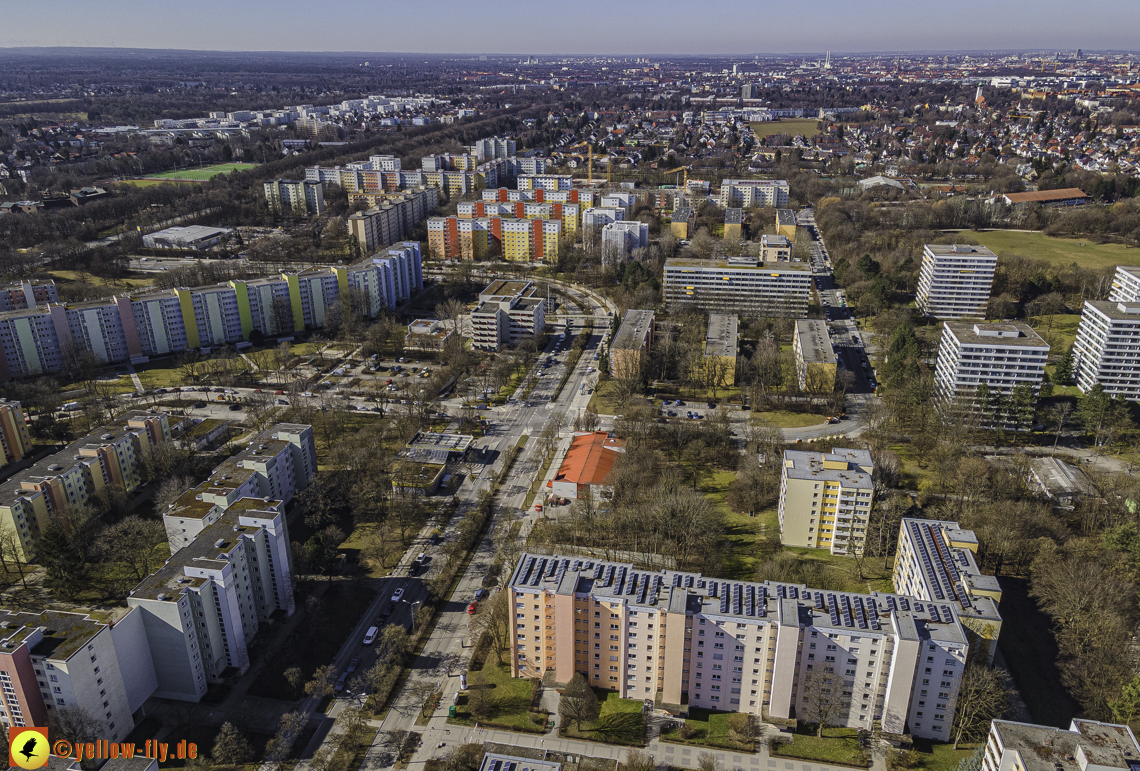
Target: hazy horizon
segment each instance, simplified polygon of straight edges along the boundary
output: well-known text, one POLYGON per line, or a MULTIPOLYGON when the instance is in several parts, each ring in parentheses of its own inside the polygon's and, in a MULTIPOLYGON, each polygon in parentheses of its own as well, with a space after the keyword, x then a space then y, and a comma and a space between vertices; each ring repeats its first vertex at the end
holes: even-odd
POLYGON ((1140 28, 1140 2, 1119 0, 1093 0, 1075 11, 1071 4, 1050 0, 996 4, 977 0, 952 0, 934 5, 904 4, 895 0, 823 0, 801 7, 737 0, 703 3, 662 0, 655 2, 583 0, 575 4, 502 0, 488 13, 488 4, 442 0, 422 6, 379 7, 364 0, 337 0, 318 6, 293 0, 247 0, 239 4, 202 0, 190 6, 123 0, 100 4, 70 0, 45 0, 36 4, 19 4, 8 9, 0 36, 0 48, 49 47, 84 47, 242 53, 389 53, 393 54, 546 56, 803 55, 829 50, 846 54, 967 52, 1045 50, 1137 50, 1136 29, 1140 28))

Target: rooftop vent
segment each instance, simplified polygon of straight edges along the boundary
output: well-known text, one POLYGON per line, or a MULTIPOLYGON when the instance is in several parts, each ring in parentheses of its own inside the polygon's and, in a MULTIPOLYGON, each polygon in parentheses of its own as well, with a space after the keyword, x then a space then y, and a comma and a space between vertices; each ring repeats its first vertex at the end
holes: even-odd
POLYGON ((215 548, 220 548, 224 546, 226 542, 225 541, 224 539, 218 539, 214 544, 215 548))
POLYGON ((167 595, 165 593, 162 593, 158 594, 156 599, 160 601, 164 601, 167 599, 167 595))
POLYGON ((106 434, 101 435, 101 439, 105 440, 109 440, 113 438, 113 434, 109 433, 104 433, 106 434))

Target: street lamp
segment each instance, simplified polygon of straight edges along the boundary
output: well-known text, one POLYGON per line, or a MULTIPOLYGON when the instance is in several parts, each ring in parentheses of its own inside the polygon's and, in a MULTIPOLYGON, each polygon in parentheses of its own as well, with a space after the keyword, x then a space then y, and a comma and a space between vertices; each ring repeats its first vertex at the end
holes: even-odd
POLYGON ((412 632, 415 633, 415 606, 421 605, 423 601, 409 601, 405 599, 401 599, 400 602, 408 604, 412 607, 412 632))

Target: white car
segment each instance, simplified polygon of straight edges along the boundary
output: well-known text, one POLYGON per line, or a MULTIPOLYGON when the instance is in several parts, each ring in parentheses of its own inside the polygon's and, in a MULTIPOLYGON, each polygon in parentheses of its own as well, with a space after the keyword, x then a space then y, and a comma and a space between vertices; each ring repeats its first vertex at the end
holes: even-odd
POLYGON ((395 603, 400 601, 404 593, 404 588, 397 588, 393 593, 391 597, 391 602, 395 603))

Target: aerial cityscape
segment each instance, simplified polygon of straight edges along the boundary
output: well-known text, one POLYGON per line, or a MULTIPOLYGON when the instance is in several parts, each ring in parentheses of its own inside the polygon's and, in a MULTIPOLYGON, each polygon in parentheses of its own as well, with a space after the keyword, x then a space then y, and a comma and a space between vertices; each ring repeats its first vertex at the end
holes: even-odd
POLYGON ((184 21, 126 0, 53 18, 41 7, 8 11, 0 38, 0 712, 11 768, 125 771, 671 771, 1140 771, 1140 50, 1133 50, 1140 8, 1098 0, 1085 9, 933 6, 925 20, 824 2, 814 31, 767 7, 658 5, 628 18, 590 0, 574 13, 597 23, 596 34, 562 21, 550 5, 379 9, 350 0, 323 7, 204 4, 184 21))

